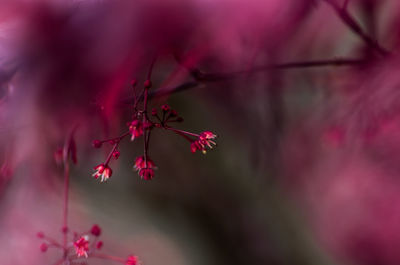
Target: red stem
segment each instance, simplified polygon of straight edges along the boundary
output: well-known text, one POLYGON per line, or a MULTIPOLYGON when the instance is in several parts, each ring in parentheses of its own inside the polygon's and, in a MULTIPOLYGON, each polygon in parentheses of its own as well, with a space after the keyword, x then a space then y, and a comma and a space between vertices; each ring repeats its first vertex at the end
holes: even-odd
POLYGON ((66 258, 67 253, 66 248, 67 250, 67 243, 68 221, 68 212, 69 190, 69 171, 70 173, 68 159, 69 144, 71 137, 71 136, 66 139, 64 146, 63 152, 64 174, 64 197, 63 218, 63 225, 62 229, 63 235, 63 240, 64 258, 66 258))
POLYGON ((197 137, 201 136, 198 134, 193 133, 177 129, 167 126, 165 126, 162 128, 169 130, 171 130, 175 132, 183 134, 192 136, 197 137))
POLYGON ((127 132, 123 134, 120 136, 113 138, 102 140, 99 142, 105 143, 103 142, 117 141, 119 142, 120 141, 128 135, 131 133, 128 130, 127 132))
POLYGON ((115 143, 106 160, 104 163, 105 166, 107 166, 109 162, 110 161, 114 151, 115 151, 118 146, 120 142, 121 141, 119 141, 115 143))
POLYGON ((69 163, 68 159, 70 154, 70 145, 72 141, 75 132, 78 127, 78 125, 76 125, 72 130, 68 137, 66 139, 63 149, 63 153, 64 175, 64 195, 63 216, 63 225, 62 229, 63 235, 63 243, 64 255, 64 259, 66 259, 68 254, 67 246, 68 223, 68 213, 69 191, 69 182, 70 172, 69 163))

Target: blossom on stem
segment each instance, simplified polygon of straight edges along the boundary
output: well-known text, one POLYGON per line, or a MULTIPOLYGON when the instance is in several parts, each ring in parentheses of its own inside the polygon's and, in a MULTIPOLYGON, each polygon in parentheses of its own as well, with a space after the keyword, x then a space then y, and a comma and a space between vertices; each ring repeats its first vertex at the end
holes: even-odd
POLYGON ((129 126, 129 130, 132 135, 131 137, 131 141, 133 141, 135 138, 140 136, 143 135, 144 130, 143 125, 143 124, 140 120, 134 119, 129 126))
POLYGON ((141 178, 145 180, 151 180, 154 176, 154 170, 156 167, 153 161, 152 161, 148 156, 146 160, 144 156, 140 156, 138 157, 137 157, 134 164, 134 169, 139 172, 138 173, 141 178))
POLYGON ((93 174, 93 176, 96 180, 97 179, 100 177, 100 181, 102 182, 106 181, 111 177, 112 173, 112 172, 111 168, 107 165, 103 164, 100 164, 93 168, 97 171, 93 174))
POLYGON ((196 140, 191 143, 191 149, 192 153, 194 153, 198 150, 202 151, 203 154, 206 154, 207 149, 205 148, 207 147, 211 149, 216 145, 216 142, 213 140, 218 136, 209 131, 206 131, 201 133, 200 134, 196 140))
POLYGON ((154 176, 154 170, 151 168, 145 168, 140 170, 139 169, 139 174, 142 179, 147 180, 151 180, 154 176))
POLYGON ((76 242, 75 240, 74 244, 75 250, 78 257, 85 256, 87 259, 88 255, 89 247, 88 235, 80 237, 76 242))

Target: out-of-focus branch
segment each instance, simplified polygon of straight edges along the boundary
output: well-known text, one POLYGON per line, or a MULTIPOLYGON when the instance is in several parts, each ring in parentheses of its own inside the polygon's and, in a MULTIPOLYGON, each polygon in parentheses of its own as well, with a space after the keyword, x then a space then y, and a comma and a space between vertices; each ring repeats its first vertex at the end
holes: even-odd
POLYGON ((351 0, 344 0, 343 5, 343 9, 346 9, 350 1, 351 0))
POLYGON ((170 95, 170 94, 179 92, 184 91, 198 86, 202 83, 193 81, 189 81, 176 86, 163 88, 156 91, 152 91, 149 95, 150 98, 154 98, 166 96, 170 95))
MULTIPOLYGON (((269 70, 276 69, 280 70, 304 68, 325 67, 338 67, 360 65, 368 61, 361 59, 353 59, 338 58, 334 59, 292 62, 273 64, 269 64, 252 68, 247 70, 225 73, 205 73, 196 68, 188 67, 181 63, 191 74, 195 81, 189 81, 173 87, 165 87, 149 93, 149 98, 155 98, 164 96, 194 88, 206 82, 216 82, 238 78, 244 75, 253 74, 269 70)), ((132 98, 127 99, 123 102, 129 104, 132 102, 132 98)))
POLYGON ((365 33, 364 31, 356 20, 351 16, 347 10, 346 6, 348 1, 345 2, 345 6, 341 7, 335 0, 323 0, 326 2, 331 6, 332 6, 336 13, 345 24, 357 35, 370 47, 376 51, 380 54, 384 56, 386 56, 390 54, 390 52, 384 48, 379 45, 376 40, 375 40, 365 33))
POLYGON ((247 70, 238 71, 226 73, 205 73, 196 68, 188 68, 188 70, 196 80, 205 82, 220 81, 232 79, 237 78, 243 75, 253 74, 270 70, 275 69, 291 69, 302 68, 323 67, 344 66, 355 65, 359 65, 366 62, 366 60, 360 59, 342 59, 336 58, 338 59, 319 60, 303 61, 295 62, 291 62, 272 64, 266 64, 268 65, 254 67, 247 70))

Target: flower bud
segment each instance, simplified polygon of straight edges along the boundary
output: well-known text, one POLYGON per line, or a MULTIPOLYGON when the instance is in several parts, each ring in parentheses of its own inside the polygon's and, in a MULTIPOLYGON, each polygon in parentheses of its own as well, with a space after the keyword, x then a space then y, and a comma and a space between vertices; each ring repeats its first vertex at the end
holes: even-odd
POLYGON ((97 250, 98 249, 101 249, 103 245, 103 241, 98 241, 96 245, 97 250))
POLYGON ((93 140, 92 144, 94 148, 100 148, 102 146, 102 142, 98 140, 93 140))
POLYGON ((92 226, 91 230, 91 234, 93 234, 95 236, 100 236, 101 232, 101 228, 96 224, 92 226))
POLYGON ((144 83, 144 87, 147 89, 151 88, 152 84, 150 80, 146 80, 144 83))
POLYGON ((120 155, 120 152, 117 150, 115 150, 112 155, 113 155, 114 159, 118 159, 120 155))
POLYGON ((166 112, 170 110, 170 106, 166 104, 165 104, 161 106, 162 111, 166 112))
POLYGON ((43 252, 46 252, 48 248, 48 245, 46 243, 42 243, 40 246, 40 250, 43 252))

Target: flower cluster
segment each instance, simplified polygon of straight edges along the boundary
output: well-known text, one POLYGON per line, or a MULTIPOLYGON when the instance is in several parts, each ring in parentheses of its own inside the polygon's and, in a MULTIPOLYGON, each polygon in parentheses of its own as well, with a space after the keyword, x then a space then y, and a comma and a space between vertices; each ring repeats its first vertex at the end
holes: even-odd
MULTIPOLYGON (((62 258, 58 260, 55 264, 87 264, 86 259, 93 257, 113 261, 127 265, 135 265, 139 264, 137 257, 131 255, 126 259, 107 255, 99 252, 103 246, 103 241, 99 240, 102 233, 102 230, 99 225, 95 224, 88 231, 81 233, 71 232, 68 226, 68 217, 69 171, 69 160, 76 162, 76 149, 70 147, 74 145, 74 129, 66 141, 61 153, 59 151, 61 157, 55 156, 56 163, 60 158, 63 163, 64 169, 64 189, 65 193, 64 196, 63 225, 61 231, 63 235, 63 240, 60 242, 46 235, 42 232, 37 233, 37 236, 44 241, 40 245, 40 250, 43 252, 47 252, 49 248, 56 248, 62 250, 62 258)), ((101 181, 106 181, 112 174, 111 168, 108 166, 109 160, 113 157, 117 159, 119 156, 119 152, 115 147, 110 154, 106 162, 95 167, 96 172, 93 175, 96 179, 100 177, 101 181)), ((94 146, 100 147, 103 143, 99 141, 93 141, 94 146)))
POLYGON ((63 244, 54 239, 47 236, 42 232, 37 233, 37 236, 45 241, 40 246, 41 252, 46 252, 50 246, 52 247, 61 249, 68 255, 69 259, 74 260, 78 259, 82 257, 88 258, 90 254, 93 255, 96 249, 98 250, 102 248, 103 242, 98 239, 101 234, 101 228, 97 225, 93 225, 91 229, 87 232, 80 234, 76 232, 70 234, 68 229, 63 229, 63 233, 65 234, 67 238, 70 238, 70 242, 66 245, 63 244), (94 237, 92 240, 90 236, 94 237))
MULTIPOLYGON (((173 124, 183 122, 183 118, 179 116, 178 112, 166 104, 162 105, 160 109, 154 108, 148 113, 147 109, 148 91, 151 87, 151 82, 146 79, 142 93, 143 97, 143 108, 138 107, 142 97, 135 97, 134 104, 134 112, 131 120, 128 124, 128 129, 125 133, 118 137, 104 140, 94 140, 92 145, 96 148, 100 148, 104 143, 108 143, 113 146, 105 162, 94 167, 95 172, 92 176, 96 179, 100 178, 101 183, 107 180, 112 176, 112 171, 109 165, 111 158, 118 159, 120 153, 117 149, 121 141, 129 135, 132 142, 142 137, 144 144, 143 155, 137 157, 134 161, 134 170, 138 172, 139 176, 144 180, 151 180, 154 176, 154 170, 157 168, 154 162, 149 158, 149 152, 150 138, 154 129, 160 129, 170 131, 182 137, 190 143, 190 149, 192 153, 199 151, 206 155, 207 150, 213 148, 216 144, 215 140, 217 136, 210 131, 205 131, 198 134, 178 129, 173 124)), ((137 82, 132 80, 132 86, 135 90, 137 82)))
MULTIPOLYGON (((76 262, 80 260, 85 260, 91 257, 99 258, 113 261, 121 263, 124 259, 116 257, 103 254, 97 253, 103 246, 103 241, 99 240, 102 231, 100 227, 96 224, 88 231, 80 234, 75 232, 70 235, 67 229, 62 232, 66 233, 69 239, 69 243, 65 244, 61 243, 54 239, 49 237, 42 232, 37 232, 37 237, 45 241, 40 246, 40 250, 43 252, 47 252, 50 247, 55 248, 61 249, 65 258, 62 259, 69 264, 76 264, 72 262, 76 262)), ((125 265, 139 265, 139 261, 137 256, 129 255, 124 262, 125 265)))

